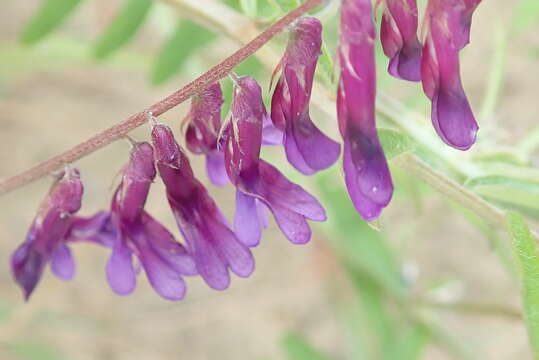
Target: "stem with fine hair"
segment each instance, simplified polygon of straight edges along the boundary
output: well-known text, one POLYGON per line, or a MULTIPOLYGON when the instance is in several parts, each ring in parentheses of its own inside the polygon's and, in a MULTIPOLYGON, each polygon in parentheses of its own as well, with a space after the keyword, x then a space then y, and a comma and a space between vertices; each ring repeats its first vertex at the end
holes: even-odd
POLYGON ((127 119, 99 133, 66 151, 28 169, 12 177, 0 182, 0 195, 30 183, 43 177, 67 164, 77 160, 123 137, 129 132, 145 123, 148 119, 148 114, 158 116, 168 111, 226 76, 234 67, 253 54, 296 19, 320 4, 324 0, 308 0, 300 6, 294 9, 270 26, 263 32, 234 53, 205 73, 177 91, 142 111, 133 115, 127 119))

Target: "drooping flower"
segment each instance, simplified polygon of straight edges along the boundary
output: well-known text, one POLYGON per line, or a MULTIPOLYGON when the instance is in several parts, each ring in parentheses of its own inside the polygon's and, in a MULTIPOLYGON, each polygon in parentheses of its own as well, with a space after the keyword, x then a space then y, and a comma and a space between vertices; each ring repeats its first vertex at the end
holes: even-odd
POLYGON ((384 8, 381 25, 380 39, 385 55, 390 58, 388 70, 390 74, 396 77, 411 81, 421 81, 421 45, 418 39, 417 33, 418 25, 418 12, 416 0, 384 0, 384 8))
POLYGON ((62 177, 56 180, 45 199, 44 199, 27 235, 25 242, 19 246, 11 256, 11 267, 15 280, 23 290, 25 298, 27 301, 40 280, 46 264, 50 261, 53 273, 58 277, 65 280, 71 279, 75 273, 75 265, 70 250, 66 244, 66 237, 74 214, 80 209, 83 192, 83 187, 78 170, 67 166, 62 177))
POLYGON ((427 8, 426 17, 427 34, 423 48, 422 63, 422 81, 424 92, 432 101, 431 119, 436 131, 444 142, 453 147, 460 150, 467 150, 475 143, 478 126, 463 88, 460 73, 459 52, 469 41, 471 18, 474 9, 480 2, 476 0, 430 0, 427 8))
POLYGON ((219 134, 220 134, 222 122, 221 117, 221 108, 224 102, 221 89, 219 83, 216 83, 191 98, 191 108, 187 118, 188 123, 186 133, 186 147, 192 152, 196 154, 204 154, 206 157, 206 168, 209 179, 215 186, 222 186, 227 184, 228 180, 224 164, 224 154, 221 147, 219 134))
POLYGON ((254 261, 250 250, 239 241, 235 234, 229 227, 225 218, 203 185, 195 178, 187 157, 176 141, 170 128, 163 125, 155 125, 152 130, 152 140, 156 154, 157 168, 166 188, 168 201, 180 230, 186 240, 188 249, 192 255, 198 272, 210 287, 217 290, 226 289, 230 283, 229 269, 240 277, 248 277, 254 269, 254 261))
POLYGON ((259 244, 264 219, 257 210, 258 201, 271 211, 278 225, 287 238, 293 243, 300 244, 308 242, 311 235, 311 231, 306 219, 323 222, 326 218, 325 210, 315 198, 300 187, 286 179, 276 168, 259 158, 262 139, 263 120, 266 113, 262 99, 260 87, 252 77, 241 77, 236 80, 232 109, 232 117, 225 152, 225 162, 229 178, 236 187, 236 207, 235 230, 242 242, 250 247, 259 244))
POLYGON ((319 55, 321 51, 322 37, 321 38, 322 26, 319 20, 313 17, 306 17, 296 21, 292 27, 286 51, 278 67, 282 72, 273 94, 271 110, 271 117, 274 125, 280 130, 284 132, 284 144, 288 161, 299 171, 308 175, 329 167, 338 159, 340 151, 340 145, 321 132, 311 120, 309 112, 309 105, 314 75, 319 55))
POLYGON ((81 242, 88 242, 111 248, 112 248, 117 237, 117 231, 112 221, 110 212, 104 211, 100 211, 89 217, 73 217, 69 230, 66 236, 66 242, 70 243, 81 242))
MULTIPOLYGON (((121 295, 126 295, 132 292, 136 285, 136 270, 133 264, 133 253, 139 259, 150 283, 156 292, 165 299, 174 300, 182 299, 186 290, 185 283, 181 275, 193 275, 197 273, 192 259, 183 246, 177 242, 169 231, 145 211, 144 207, 151 184, 156 175, 152 145, 145 142, 135 144, 131 152, 129 161, 124 168, 122 181, 116 190, 112 202, 110 215, 113 229, 107 224, 107 219, 94 219, 94 227, 100 227, 103 232, 97 242, 108 243, 102 238, 115 233, 116 237, 112 244, 112 253, 107 264, 107 277, 112 290, 121 295)), ((78 226, 79 236, 84 235, 80 233, 82 226, 78 226)))
POLYGON ((352 201, 357 211, 368 221, 376 219, 384 207, 390 202, 393 191, 393 185, 388 167, 377 133, 375 119, 376 74, 374 48, 374 27, 371 0, 344 0, 341 9, 341 23, 339 49, 339 56, 341 71, 341 75, 337 97, 337 112, 340 131, 344 141, 343 160, 346 186, 352 201))

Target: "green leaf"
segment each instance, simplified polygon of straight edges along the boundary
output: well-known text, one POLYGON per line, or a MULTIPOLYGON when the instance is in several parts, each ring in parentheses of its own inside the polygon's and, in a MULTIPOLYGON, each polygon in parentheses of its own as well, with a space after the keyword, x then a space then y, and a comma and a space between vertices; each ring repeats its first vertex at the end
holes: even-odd
POLYGON ((21 41, 26 44, 33 44, 37 42, 62 24, 68 16, 76 7, 80 2, 80 0, 43 0, 40 7, 33 15, 23 29, 21 37, 21 41))
POLYGON ((528 334, 535 358, 539 360, 539 260, 538 251, 535 238, 531 233, 523 217, 516 213, 508 213, 508 229, 513 241, 513 249, 520 269, 522 290, 521 288, 524 317, 528 330, 528 334))
POLYGON ((394 130, 384 129, 378 129, 378 135, 385 154, 388 160, 405 152, 413 151, 416 145, 412 139, 406 135, 394 130))
POLYGON ((215 34, 209 30, 187 19, 180 21, 177 27, 161 49, 158 55, 151 74, 151 79, 152 83, 157 84, 163 83, 179 72, 187 59, 191 56, 196 54, 196 50, 208 44, 215 38, 215 34))
POLYGON ((501 175, 490 175, 469 179, 464 185, 485 198, 534 209, 539 209, 539 182, 530 181, 501 175))
POLYGON ((516 34, 519 35, 527 31, 530 27, 539 23, 539 2, 536 0, 521 0, 518 5, 515 12, 513 20, 513 27, 516 34))
POLYGON ((255 18, 257 15, 257 8, 258 4, 257 0, 239 0, 240 6, 242 10, 242 12, 246 14, 248 17, 255 18))
POLYGON ((150 10, 153 0, 126 0, 122 8, 98 39, 95 48, 95 56, 98 58, 104 58, 111 55, 115 51, 125 44, 133 37, 137 30, 142 24, 150 10))
POLYGON ((299 334, 295 333, 290 333, 282 339, 282 347, 287 355, 288 360, 329 360, 329 358, 327 357, 312 346, 305 337, 299 334))

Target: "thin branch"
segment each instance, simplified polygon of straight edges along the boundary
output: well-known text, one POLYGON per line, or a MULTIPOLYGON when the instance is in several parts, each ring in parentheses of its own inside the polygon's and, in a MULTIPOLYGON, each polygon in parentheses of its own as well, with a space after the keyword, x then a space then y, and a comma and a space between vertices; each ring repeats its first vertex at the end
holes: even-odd
POLYGON ((148 113, 158 116, 166 112, 223 78, 237 65, 254 53, 296 19, 320 4, 324 0, 309 0, 292 11, 270 26, 258 36, 217 65, 179 90, 142 111, 111 127, 66 151, 12 177, 0 182, 0 195, 30 183, 60 168, 65 165, 73 162, 121 138, 129 132, 145 123, 148 117, 148 113))

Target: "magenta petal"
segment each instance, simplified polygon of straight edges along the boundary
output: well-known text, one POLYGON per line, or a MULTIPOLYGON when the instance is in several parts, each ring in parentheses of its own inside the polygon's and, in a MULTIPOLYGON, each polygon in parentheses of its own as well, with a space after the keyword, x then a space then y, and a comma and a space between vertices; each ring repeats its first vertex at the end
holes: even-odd
POLYGON ((226 174, 226 170, 224 162, 224 154, 221 152, 213 154, 208 154, 206 157, 206 170, 209 178, 212 183, 216 186, 223 186, 229 183, 228 175, 226 174))
POLYGON ((88 218, 78 217, 73 218, 67 237, 67 242, 74 242, 83 241, 92 242, 109 248, 113 247, 114 242, 117 237, 117 232, 111 221, 110 213, 105 211, 101 211, 88 218))
POLYGON ((198 273, 211 288, 217 290, 224 290, 228 288, 230 284, 230 276, 227 267, 219 255, 216 248, 206 241, 196 238, 196 231, 192 232, 193 237, 190 237, 190 231, 184 229, 182 232, 191 245, 193 255, 197 268, 198 273))
POLYGON ((113 248, 106 267, 107 279, 112 290, 119 295, 128 295, 134 291, 136 284, 136 275, 132 260, 132 252, 125 245, 117 244, 113 248))
POLYGON ((51 268, 54 274, 59 278, 63 280, 70 280, 74 277, 75 273, 75 263, 72 255, 70 250, 64 243, 60 243, 57 247, 53 252, 51 256, 51 268))
POLYGON ((262 128, 262 145, 281 145, 283 142, 283 132, 276 127, 274 125, 268 116, 264 116, 262 128))
POLYGON ((234 223, 235 221, 234 228, 235 232, 241 242, 245 245, 251 247, 257 246, 259 244, 261 237, 261 227, 258 215, 257 207, 255 198, 244 193, 240 190, 236 190, 236 209, 234 223))
POLYGON ((416 0, 385 0, 385 7, 381 25, 381 30, 380 37, 384 52, 390 59, 388 71, 392 75, 399 78, 411 81, 421 81, 421 46, 417 37, 418 23, 418 13, 416 0))

